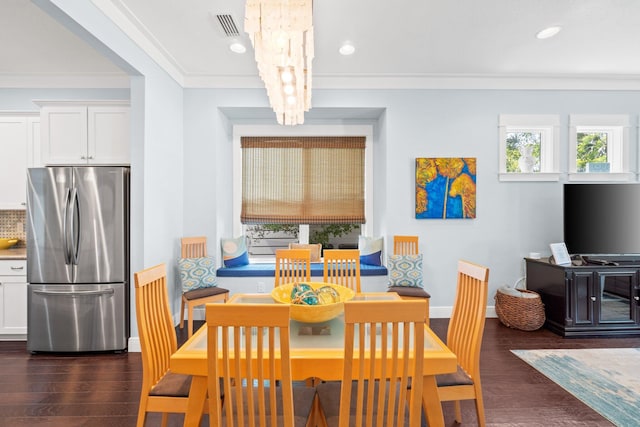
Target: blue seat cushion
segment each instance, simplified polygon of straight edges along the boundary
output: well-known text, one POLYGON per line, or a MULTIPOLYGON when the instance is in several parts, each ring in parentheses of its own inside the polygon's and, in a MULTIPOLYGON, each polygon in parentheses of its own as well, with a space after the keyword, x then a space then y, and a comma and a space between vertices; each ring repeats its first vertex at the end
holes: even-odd
MULTIPOLYGON (((275 274, 275 263, 251 263, 243 266, 218 268, 217 273, 217 277, 273 277, 275 274)), ((384 276, 388 274, 388 269, 384 266, 378 266, 361 264, 361 276, 384 276)), ((311 277, 323 277, 323 263, 311 263, 311 277)))

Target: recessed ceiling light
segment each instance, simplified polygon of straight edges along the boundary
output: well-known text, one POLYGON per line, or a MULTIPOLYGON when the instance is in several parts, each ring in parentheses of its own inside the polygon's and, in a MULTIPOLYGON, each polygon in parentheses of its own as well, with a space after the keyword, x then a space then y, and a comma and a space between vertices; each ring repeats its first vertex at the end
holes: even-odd
POLYGON ((242 43, 238 42, 233 42, 229 47, 232 52, 236 53, 241 54, 246 52, 246 48, 242 43))
POLYGON ((355 47, 350 42, 346 42, 341 46, 339 50, 340 54, 344 55, 345 56, 352 55, 355 51, 355 47))
POLYGON ((544 29, 540 31, 536 34, 536 38, 541 39, 545 39, 550 38, 554 36, 560 32, 561 28, 560 26, 553 26, 544 29))

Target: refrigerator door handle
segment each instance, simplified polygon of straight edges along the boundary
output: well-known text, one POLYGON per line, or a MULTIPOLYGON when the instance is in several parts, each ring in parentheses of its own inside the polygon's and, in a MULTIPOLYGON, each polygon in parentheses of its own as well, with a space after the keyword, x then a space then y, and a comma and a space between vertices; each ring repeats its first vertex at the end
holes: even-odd
POLYGON ((68 219, 69 223, 69 238, 71 243, 70 250, 70 257, 72 264, 77 265, 78 263, 78 258, 79 228, 80 230, 79 223, 77 229, 75 226, 76 222, 74 220, 77 214, 78 210, 78 199, 77 188, 73 187, 70 192, 70 196, 69 207, 70 207, 68 219))
POLYGON ((114 289, 104 289, 106 290, 86 291, 53 291, 33 290, 33 293, 41 295, 64 296, 89 296, 114 295, 114 289))
POLYGON ((70 235, 69 230, 70 224, 69 217, 71 194, 71 189, 67 188, 64 205, 62 230, 63 234, 62 242, 63 246, 63 250, 65 259, 65 264, 67 265, 71 264, 70 241, 69 237, 70 235))

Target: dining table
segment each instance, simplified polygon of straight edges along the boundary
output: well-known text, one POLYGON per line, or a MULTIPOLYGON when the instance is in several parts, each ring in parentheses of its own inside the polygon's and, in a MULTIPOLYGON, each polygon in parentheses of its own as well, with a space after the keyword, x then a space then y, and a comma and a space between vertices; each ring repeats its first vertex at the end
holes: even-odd
MULTIPOLYGON (((326 381, 342 380, 344 353, 344 315, 340 314, 333 319, 319 323, 305 323, 291 320, 290 329, 290 352, 292 380, 303 381, 309 378, 319 378, 326 381)), ((207 349, 207 330, 206 325, 192 335, 171 357, 170 370, 175 373, 193 375, 188 400, 188 407, 184 420, 184 426, 199 426, 204 412, 207 394, 207 374, 208 370, 207 349)), ((435 375, 455 372, 457 368, 457 357, 429 327, 425 326, 425 345, 423 371, 423 406, 428 423, 430 427, 444 426, 442 407, 438 395, 435 375)), ((269 294, 234 294, 227 303, 278 304, 269 294)), ((386 300, 401 299, 395 292, 365 292, 354 295, 354 300, 386 300)))

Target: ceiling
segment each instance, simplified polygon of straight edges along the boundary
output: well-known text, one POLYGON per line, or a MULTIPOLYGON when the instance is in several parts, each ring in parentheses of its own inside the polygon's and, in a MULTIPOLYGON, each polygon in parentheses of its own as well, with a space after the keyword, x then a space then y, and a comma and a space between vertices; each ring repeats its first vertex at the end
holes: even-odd
MULTIPOLYGON (((314 87, 387 87, 472 86, 513 84, 534 87, 560 85, 574 86, 580 82, 605 82, 609 85, 640 85, 640 24, 640 3, 636 0, 393 0, 315 0, 314 7, 315 58, 313 62, 314 87), (552 39, 538 40, 534 34, 551 25, 562 25, 562 31, 552 39), (355 54, 344 58, 337 50, 348 39, 356 46, 355 54)), ((244 0, 190 0, 186 2, 173 0, 103 0, 95 3, 143 47, 184 87, 260 87, 253 51, 243 30, 244 0), (231 14, 248 49, 244 55, 233 54, 228 48, 233 38, 224 35, 216 14, 231 14)), ((1 0, 0 8, 0 87, 22 80, 64 75, 97 79, 124 76, 124 72, 32 3, 25 0, 1 0)))

